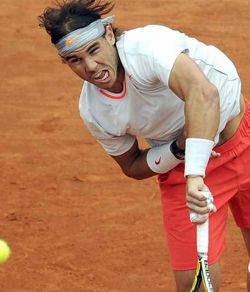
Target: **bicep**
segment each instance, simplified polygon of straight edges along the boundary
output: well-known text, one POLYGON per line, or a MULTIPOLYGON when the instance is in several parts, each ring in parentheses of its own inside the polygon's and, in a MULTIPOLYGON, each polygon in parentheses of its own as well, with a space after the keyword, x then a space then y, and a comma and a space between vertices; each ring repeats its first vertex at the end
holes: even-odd
POLYGON ((195 62, 191 58, 182 52, 176 59, 170 74, 169 79, 169 87, 177 96, 183 100, 192 95, 193 91, 200 92, 205 92, 211 89, 213 86, 205 75, 195 62))
POLYGON ((206 76, 194 61, 182 53, 176 60, 171 73, 169 81, 169 87, 176 95, 185 101, 185 124, 188 137, 198 137, 213 140, 218 128, 220 111, 219 94, 217 88, 210 82, 206 76))

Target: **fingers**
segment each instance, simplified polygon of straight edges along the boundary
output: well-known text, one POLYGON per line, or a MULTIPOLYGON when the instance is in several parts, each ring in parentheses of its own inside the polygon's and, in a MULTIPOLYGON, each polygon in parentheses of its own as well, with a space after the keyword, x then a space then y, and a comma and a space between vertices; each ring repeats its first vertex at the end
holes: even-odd
POLYGON ((212 209, 210 205, 208 206, 206 202, 203 203, 206 205, 202 206, 197 206, 199 205, 191 203, 187 203, 187 208, 188 206, 189 210, 195 213, 197 213, 203 215, 204 215, 212 211, 213 210, 215 209, 213 207, 212 209))
POLYGON ((192 212, 190 212, 190 221, 195 224, 201 224, 205 222, 208 218, 208 214, 203 215, 192 212))
POLYGON ((211 192, 207 191, 199 191, 195 192, 187 192, 186 201, 187 201, 187 205, 190 209, 193 205, 201 208, 204 207, 208 207, 208 208, 211 212, 214 208, 213 204, 214 202, 213 196, 212 196, 211 192))
POLYGON ((203 177, 197 176, 188 176, 187 181, 187 187, 186 204, 190 211, 190 218, 191 222, 199 224, 204 223, 207 219, 210 212, 216 212, 216 206, 215 208, 213 197, 208 187, 204 184, 203 177))
POLYGON ((203 191, 201 192, 206 198, 207 203, 207 207, 210 213, 211 212, 216 212, 217 210, 215 205, 214 204, 214 199, 211 192, 209 191, 203 191))
POLYGON ((217 211, 217 209, 215 205, 214 206, 214 201, 207 200, 207 207, 209 211, 209 212, 213 212, 213 213, 217 211))
POLYGON ((217 158, 221 156, 221 154, 213 150, 212 151, 210 157, 211 158, 217 158))
POLYGON ((201 191, 199 195, 193 196, 195 195, 191 196, 192 195, 187 196, 187 205, 190 210, 190 220, 192 223, 199 224, 204 223, 207 219, 210 212, 216 212, 216 208, 214 204, 214 200, 212 194, 208 191, 201 191))
POLYGON ((198 191, 196 192, 188 192, 187 195, 186 200, 188 208, 193 210, 196 211, 195 208, 206 208, 207 206, 207 200, 206 196, 204 196, 202 192, 198 191))

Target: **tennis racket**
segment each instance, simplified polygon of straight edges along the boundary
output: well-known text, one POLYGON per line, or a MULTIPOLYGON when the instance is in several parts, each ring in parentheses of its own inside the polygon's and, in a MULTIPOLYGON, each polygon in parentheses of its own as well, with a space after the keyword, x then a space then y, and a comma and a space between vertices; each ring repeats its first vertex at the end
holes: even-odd
MULTIPOLYGON (((205 223, 197 225, 197 249, 198 259, 196 272, 193 284, 191 289, 190 292, 198 292, 202 283, 203 283, 204 289, 207 292, 213 292, 215 291, 212 285, 212 283, 210 277, 208 265, 208 255, 209 233, 209 218, 208 218, 205 223)), ((194 214, 190 214, 190 218, 192 218, 192 216, 196 216, 197 218, 197 214, 192 213, 194 214)), ((206 192, 202 192, 206 197, 210 194, 206 192)))

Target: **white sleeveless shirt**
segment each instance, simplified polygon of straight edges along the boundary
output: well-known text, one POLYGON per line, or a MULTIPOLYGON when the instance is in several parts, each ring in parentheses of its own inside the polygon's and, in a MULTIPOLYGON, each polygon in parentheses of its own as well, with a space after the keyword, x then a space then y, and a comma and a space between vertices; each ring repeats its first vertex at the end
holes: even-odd
POLYGON ((184 102, 169 89, 168 84, 170 73, 176 59, 180 53, 186 53, 197 64, 207 77, 217 88, 220 94, 220 123, 215 143, 219 141, 219 134, 224 128, 227 122, 240 112, 240 105, 241 83, 234 65, 222 52, 213 46, 208 46, 203 43, 180 32, 158 25, 152 25, 125 32, 116 43, 119 56, 125 71, 125 77, 122 93, 116 94, 98 88, 89 82, 85 82, 81 93, 79 105, 80 114, 90 132, 109 154, 115 156, 123 154, 131 148, 137 136, 145 138, 153 146, 169 142, 176 138, 181 133, 185 123, 184 108, 184 102))

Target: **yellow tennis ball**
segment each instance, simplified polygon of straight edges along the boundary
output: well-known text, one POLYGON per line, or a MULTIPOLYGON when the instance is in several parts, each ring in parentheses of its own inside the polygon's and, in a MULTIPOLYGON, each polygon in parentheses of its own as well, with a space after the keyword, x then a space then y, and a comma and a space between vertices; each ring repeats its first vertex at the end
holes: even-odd
POLYGON ((8 245, 4 240, 0 240, 0 264, 1 264, 5 263, 8 259, 10 255, 11 251, 9 246, 8 245))

